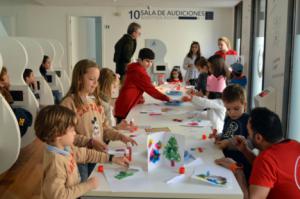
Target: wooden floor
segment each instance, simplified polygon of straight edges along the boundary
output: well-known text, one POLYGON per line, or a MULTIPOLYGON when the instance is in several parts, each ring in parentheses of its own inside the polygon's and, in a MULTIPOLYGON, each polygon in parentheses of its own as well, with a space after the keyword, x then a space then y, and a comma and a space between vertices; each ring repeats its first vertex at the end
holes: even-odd
POLYGON ((19 157, 15 164, 6 172, 0 175, 0 199, 36 199, 40 198, 40 193, 42 170, 42 162, 43 146, 42 142, 36 139, 35 141, 21 150, 19 157))

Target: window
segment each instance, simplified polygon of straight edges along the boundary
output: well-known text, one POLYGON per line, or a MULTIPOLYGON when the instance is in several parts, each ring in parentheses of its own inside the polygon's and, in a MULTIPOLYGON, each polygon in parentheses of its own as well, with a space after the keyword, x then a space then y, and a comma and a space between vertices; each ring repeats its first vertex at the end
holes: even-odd
POLYGON ((235 17, 234 26, 234 48, 237 52, 239 56, 240 54, 241 48, 241 44, 242 26, 242 13, 243 5, 241 1, 239 4, 235 6, 235 14, 234 19, 235 17))

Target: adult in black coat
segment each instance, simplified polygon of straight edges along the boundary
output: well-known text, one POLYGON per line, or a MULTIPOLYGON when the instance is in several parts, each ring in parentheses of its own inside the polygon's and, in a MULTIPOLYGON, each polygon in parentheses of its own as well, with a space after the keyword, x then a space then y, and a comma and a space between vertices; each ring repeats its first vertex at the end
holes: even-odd
POLYGON ((120 74, 120 78, 122 81, 126 72, 127 65, 129 64, 134 53, 135 52, 137 43, 136 40, 141 34, 141 26, 137 23, 133 22, 128 26, 127 33, 122 36, 115 45, 114 61, 116 64, 116 73, 120 74))

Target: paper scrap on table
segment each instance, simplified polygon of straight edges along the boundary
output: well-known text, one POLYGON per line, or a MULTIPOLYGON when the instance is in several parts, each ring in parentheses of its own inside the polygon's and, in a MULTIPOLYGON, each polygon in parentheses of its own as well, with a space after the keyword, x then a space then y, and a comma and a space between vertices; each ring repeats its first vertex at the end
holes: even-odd
POLYGON ((186 164, 184 164, 184 167, 196 167, 202 164, 203 164, 203 162, 202 158, 199 157, 194 160, 186 164))
POLYGON ((207 120, 202 120, 198 121, 185 121, 179 125, 190 127, 208 127, 212 126, 212 125, 211 121, 207 120))
POLYGON ((182 182, 187 178, 187 176, 183 174, 173 177, 165 182, 167 183, 165 184, 172 184, 182 182))

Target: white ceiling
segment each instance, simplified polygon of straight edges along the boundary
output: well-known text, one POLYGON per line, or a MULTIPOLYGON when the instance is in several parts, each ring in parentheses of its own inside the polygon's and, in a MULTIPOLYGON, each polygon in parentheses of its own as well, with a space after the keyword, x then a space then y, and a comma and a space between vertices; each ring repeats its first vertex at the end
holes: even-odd
POLYGON ((185 8, 192 7, 232 7, 242 0, 0 0, 0 5, 29 5, 52 6, 142 6, 165 7, 187 7, 185 8))

